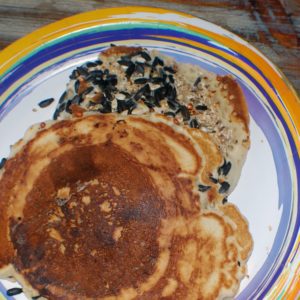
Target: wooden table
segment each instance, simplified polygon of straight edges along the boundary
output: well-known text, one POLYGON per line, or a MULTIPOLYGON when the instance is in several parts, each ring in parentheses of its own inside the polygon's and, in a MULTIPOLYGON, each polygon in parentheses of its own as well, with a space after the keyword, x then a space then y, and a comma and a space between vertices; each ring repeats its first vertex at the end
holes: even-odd
POLYGON ((249 41, 261 51, 282 70, 300 94, 300 0, 294 0, 140 0, 105 0, 99 1, 91 0, 0 0, 0 50, 17 39, 42 26, 71 15, 82 12, 107 7, 111 7, 135 5, 152 6, 176 10, 189 13, 222 26, 249 41))

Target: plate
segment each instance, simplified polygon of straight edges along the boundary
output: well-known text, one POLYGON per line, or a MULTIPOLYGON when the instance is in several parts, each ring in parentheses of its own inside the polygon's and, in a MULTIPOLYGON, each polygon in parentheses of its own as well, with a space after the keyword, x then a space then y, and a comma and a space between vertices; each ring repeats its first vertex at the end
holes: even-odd
MULTIPOLYGON (((257 50, 245 41, 216 25, 192 16, 173 11, 143 7, 126 7, 99 10, 77 15, 44 27, 15 42, 0 53, 0 132, 1 142, 0 155, 5 158, 9 153, 9 146, 22 137, 26 129, 34 123, 41 122, 52 117, 57 101, 64 90, 71 70, 82 63, 96 58, 98 53, 113 43, 119 45, 139 45, 152 49, 156 49, 181 61, 199 65, 203 68, 221 74, 231 74, 236 77, 245 94, 251 117, 251 147, 238 186, 228 200, 238 205, 249 222, 254 241, 254 249, 248 263, 248 275, 242 282, 241 287, 236 299, 296 299, 299 294, 300 255, 299 251, 300 239, 299 226, 300 220, 299 197, 300 162, 299 158, 300 148, 299 134, 300 124, 300 103, 296 93, 282 73, 265 57, 257 50), (57 100, 46 108, 39 108, 38 102, 48 97, 53 97, 57 100)), ((0 286, 2 298, 6 299, 6 290, 17 285, 2 279, 0 286)), ((26 299, 21 294, 15 299, 26 299)))

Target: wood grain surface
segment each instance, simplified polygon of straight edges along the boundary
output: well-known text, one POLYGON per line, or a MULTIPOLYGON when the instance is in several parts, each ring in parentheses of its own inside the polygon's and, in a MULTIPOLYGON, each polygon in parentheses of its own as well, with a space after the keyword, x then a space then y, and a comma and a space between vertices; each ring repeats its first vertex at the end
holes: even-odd
POLYGON ((219 25, 231 31, 250 42, 262 52, 280 68, 300 95, 300 0, 139 0, 81 0, 0 0, 0 50, 19 38, 42 26, 71 15, 78 13, 101 8, 135 5, 150 6, 176 10, 188 13, 219 25))

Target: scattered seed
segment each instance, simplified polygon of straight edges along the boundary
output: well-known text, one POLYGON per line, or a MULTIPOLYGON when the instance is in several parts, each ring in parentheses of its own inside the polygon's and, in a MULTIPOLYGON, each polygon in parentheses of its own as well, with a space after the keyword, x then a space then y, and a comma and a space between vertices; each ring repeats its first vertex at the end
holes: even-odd
POLYGON ((111 103, 106 97, 102 97, 101 102, 102 108, 99 109, 101 113, 111 113, 112 111, 111 103))
POLYGON ((229 200, 225 197, 222 201, 222 204, 226 204, 228 201, 229 200))
POLYGON ((136 70, 135 68, 136 73, 141 74, 143 75, 141 76, 144 76, 145 70, 144 66, 143 65, 143 64, 137 62, 136 65, 136 70))
POLYGON ((156 67, 158 65, 164 66, 164 61, 158 57, 156 56, 153 61, 152 64, 152 68, 156 67))
POLYGON ((224 176, 228 175, 228 174, 230 171, 232 165, 231 162, 227 162, 224 158, 224 162, 222 166, 218 168, 218 174, 220 175, 224 175, 224 176))
POLYGON ((68 100, 68 102, 66 104, 65 111, 71 114, 72 112, 70 108, 70 107, 73 103, 72 104, 72 100, 68 100))
POLYGON ((6 292, 6 295, 9 296, 13 296, 23 293, 23 292, 22 288, 10 288, 12 289, 8 289, 6 292))
POLYGON ((227 182, 225 181, 219 184, 222 186, 219 188, 219 193, 221 194, 225 193, 229 190, 230 186, 231 185, 227 182))
POLYGON ((141 56, 142 57, 147 61, 151 61, 151 57, 147 52, 143 51, 142 51, 139 53, 141 56))
POLYGON ((135 64, 131 62, 125 72, 127 78, 129 79, 134 72, 135 70, 135 64))
POLYGON ((172 117, 175 117, 176 116, 174 112, 168 111, 170 112, 165 112, 164 115, 172 117))
POLYGON ((7 160, 6 158, 2 158, 1 162, 0 163, 0 168, 1 170, 4 166, 7 160))
POLYGON ((151 79, 151 83, 156 84, 158 84, 164 82, 164 78, 160 77, 152 77, 151 79))
POLYGON ((53 98, 50 98, 43 100, 38 103, 38 105, 42 108, 48 107, 49 105, 53 103, 55 99, 53 98))
POLYGON ((76 79, 79 75, 79 74, 77 70, 76 68, 75 71, 74 69, 69 77, 71 79, 76 79))
POLYGON ((211 182, 216 183, 214 184, 218 183, 218 179, 217 179, 212 176, 209 177, 209 178, 211 182))
POLYGON ((79 87, 80 85, 80 81, 78 80, 76 80, 74 86, 75 93, 78 93, 79 87))
POLYGON ((177 72, 171 67, 166 66, 165 65, 164 70, 172 74, 175 74, 177 72))
POLYGON ((208 109, 209 108, 205 105, 197 105, 195 108, 200 111, 204 111, 208 109))
POLYGON ((86 65, 86 67, 90 68, 95 67, 96 67, 99 65, 95 62, 87 62, 86 65))
POLYGON ((126 110, 127 110, 127 106, 124 100, 117 100, 117 112, 120 113, 126 110))
POLYGON ((173 100, 175 101, 168 100, 167 102, 169 106, 172 110, 179 110, 177 109, 181 106, 180 105, 177 101, 173 100))
POLYGON ((168 90, 164 87, 160 87, 155 90, 154 91, 154 97, 157 102, 161 101, 165 96, 167 91, 168 90))
POLYGON ((133 63, 129 60, 126 60, 122 59, 117 61, 120 65, 126 66, 128 66, 133 63))
POLYGON ((88 76, 89 74, 86 68, 82 67, 78 67, 77 70, 77 71, 79 74, 80 75, 84 76, 88 76))
POLYGON ((59 104, 63 102, 66 98, 67 94, 67 91, 65 91, 61 96, 58 102, 59 104))
POLYGON ((168 75, 169 81, 172 83, 176 82, 175 81, 173 75, 168 75))
POLYGON ((75 95, 71 100, 71 104, 69 105, 73 104, 80 105, 81 104, 83 100, 79 95, 75 95))
POLYGON ((198 190, 201 192, 204 192, 208 191, 211 187, 212 186, 207 186, 199 184, 198 186, 198 190))
POLYGON ((190 113, 186 106, 182 105, 181 104, 180 111, 181 112, 183 119, 183 121, 188 121, 190 118, 190 113))
POLYGON ((138 78, 134 80, 134 83, 139 84, 143 84, 147 83, 148 79, 143 77, 142 78, 138 78))
POLYGON ((143 95, 145 96, 149 96, 151 91, 149 84, 146 84, 146 85, 139 89, 134 96, 134 100, 136 100, 136 101, 140 99, 143 95))
POLYGON ((194 83, 193 86, 196 87, 197 87, 199 83, 200 83, 202 78, 200 76, 198 77, 197 78, 194 83))
POLYGON ((193 128, 199 128, 200 127, 198 121, 196 119, 192 119, 190 122, 190 127, 193 128))
POLYGON ((237 263, 240 268, 241 264, 239 260, 237 263))
POLYGON ((99 59, 94 62, 98 65, 102 65, 104 63, 99 59))
POLYGON ((95 87, 91 86, 89 87, 82 93, 82 97, 83 97, 87 95, 95 89, 93 88, 95 87))

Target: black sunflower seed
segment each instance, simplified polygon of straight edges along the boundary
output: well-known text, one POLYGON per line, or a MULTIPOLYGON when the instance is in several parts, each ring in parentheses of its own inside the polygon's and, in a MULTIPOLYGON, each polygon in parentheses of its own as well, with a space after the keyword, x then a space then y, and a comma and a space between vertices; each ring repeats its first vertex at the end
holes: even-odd
POLYGON ((139 89, 134 96, 134 98, 136 101, 140 99, 142 96, 146 96, 146 97, 150 95, 151 90, 149 84, 146 84, 146 85, 139 89))
POLYGON ((112 43, 109 45, 112 47, 116 47, 116 45, 112 43))
POLYGON ((166 66, 165 65, 164 70, 172 74, 175 74, 176 72, 172 67, 166 66))
POLYGON ((118 82, 117 77, 115 74, 112 74, 108 75, 106 79, 108 83, 109 83, 113 86, 117 85, 118 82))
POLYGON ((188 121, 190 118, 190 113, 187 107, 183 105, 181 105, 180 110, 181 113, 183 118, 183 121, 188 121))
POLYGON ((194 83, 193 86, 196 87, 197 87, 197 86, 201 81, 201 77, 200 76, 198 77, 197 78, 194 83))
POLYGON ((197 105, 195 108, 200 111, 204 111, 208 109, 209 108, 205 105, 197 105))
POLYGON ((229 171, 230 172, 232 164, 230 163, 232 162, 227 162, 224 158, 224 162, 223 165, 218 168, 218 174, 220 175, 224 175, 224 176, 228 175, 229 171))
POLYGON ((142 51, 139 53, 141 56, 142 57, 147 61, 151 61, 151 57, 147 52, 143 51, 142 51))
POLYGON ((69 77, 71 79, 76 79, 79 75, 79 74, 77 70, 76 68, 75 71, 74 69, 69 77))
POLYGON ((104 63, 99 59, 94 62, 98 65, 102 65, 104 63))
POLYGON ((128 115, 132 113, 132 112, 137 106, 136 102, 132 99, 130 99, 125 102, 125 103, 128 110, 128 115))
POLYGON ((169 81, 172 83, 176 82, 175 81, 173 75, 168 75, 169 81))
POLYGON ((85 79, 87 79, 91 76, 93 76, 95 78, 102 78, 103 76, 103 71, 101 70, 93 70, 92 72, 91 70, 89 76, 85 79))
POLYGON ((99 65, 95 62, 87 62, 86 65, 86 67, 90 68, 92 67, 96 67, 99 65))
POLYGON ((129 98, 131 96, 128 92, 124 91, 120 91, 118 92, 126 96, 126 98, 129 98))
POLYGON ((177 93, 176 88, 171 85, 166 85, 167 90, 166 95, 166 96, 168 99, 168 100, 172 101, 176 101, 177 93))
POLYGON ((38 103, 39 107, 44 108, 48 106, 53 103, 55 99, 53 98, 49 98, 44 100, 43 100, 38 103))
POLYGON ((71 104, 73 104, 80 105, 81 104, 83 100, 79 95, 75 95, 71 100, 71 104))
POLYGON ((78 80, 76 80, 74 85, 74 89, 77 94, 79 89, 80 83, 80 81, 78 80))
POLYGON ((193 128, 199 128, 200 127, 199 123, 196 119, 192 119, 190 122, 190 127, 193 128))
POLYGON ((2 158, 1 162, 0 163, 0 168, 1 170, 4 166, 7 160, 6 158, 2 158))
POLYGON ((9 296, 13 296, 23 293, 23 292, 22 288, 10 288, 12 289, 8 289, 6 292, 6 295, 9 296))
POLYGON ((159 102, 160 101, 165 97, 167 90, 165 87, 160 87, 155 90, 154 91, 154 96, 155 100, 159 102))
POLYGON ((216 183, 218 183, 218 179, 217 179, 212 176, 209 177, 209 178, 211 182, 216 183))
POLYGON ((112 111, 111 102, 105 97, 103 97, 101 101, 102 108, 101 108, 98 110, 102 113, 111 113, 112 111))
POLYGON ((83 67, 79 67, 78 66, 77 71, 79 74, 80 75, 84 76, 88 76, 89 74, 87 69, 83 67))
POLYGON ((105 76, 109 75, 109 70, 107 69, 104 70, 104 75, 107 75, 105 76))
POLYGON ((177 111, 180 106, 180 105, 177 101, 173 100, 168 100, 167 102, 168 104, 171 109, 177 111))
POLYGON ((225 193, 229 190, 230 186, 231 185, 227 182, 225 181, 219 184, 222 186, 219 188, 219 193, 221 194, 225 193))
POLYGON ((148 108, 152 108, 156 107, 156 104, 148 100, 145 100, 144 102, 145 104, 148 108))
POLYGON ((59 99, 58 103, 60 104, 65 100, 67 95, 67 91, 64 91, 64 92, 59 99))
POLYGON ((174 112, 168 111, 169 112, 165 112, 164 115, 172 117, 175 117, 176 116, 174 112))
POLYGON ((82 97, 83 97, 87 95, 95 89, 93 88, 95 87, 91 86, 89 87, 82 93, 82 97))
POLYGON ((139 84, 144 84, 148 82, 148 79, 143 77, 142 78, 138 78, 134 80, 134 83, 139 84))
POLYGON ((211 187, 212 186, 207 186, 199 184, 198 186, 198 190, 201 192, 204 192, 208 191, 211 187))
POLYGON ((160 77, 152 77, 151 79, 151 83, 156 84, 158 84, 164 82, 164 78, 160 77))
POLYGON ((143 75, 141 76, 144 76, 145 70, 144 65, 138 62, 136 64, 136 70, 135 68, 136 73, 141 74, 143 75))
POLYGON ((158 57, 156 56, 153 61, 152 64, 152 68, 156 67, 158 65, 164 66, 164 61, 158 57))
POLYGON ((60 113, 58 110, 59 109, 55 110, 55 111, 53 115, 53 120, 56 120, 58 117, 60 113))
POLYGON ((65 111, 71 114, 72 112, 70 108, 70 107, 72 104, 72 100, 68 100, 66 104, 65 111))
POLYGON ((224 199, 223 197, 222 204, 226 204, 228 201, 229 200, 225 197, 224 199))
POLYGON ((129 60, 126 60, 122 59, 117 61, 120 65, 126 66, 128 66, 133 63, 129 60))
POLYGON ((240 268, 241 264, 239 260, 237 263, 240 268))
POLYGON ((125 101, 123 100, 117 100, 117 112, 120 113, 126 110, 127 110, 127 106, 125 101))
POLYGON ((131 62, 131 63, 128 67, 125 72, 127 78, 130 78, 133 73, 134 73, 135 69, 135 64, 131 62))

